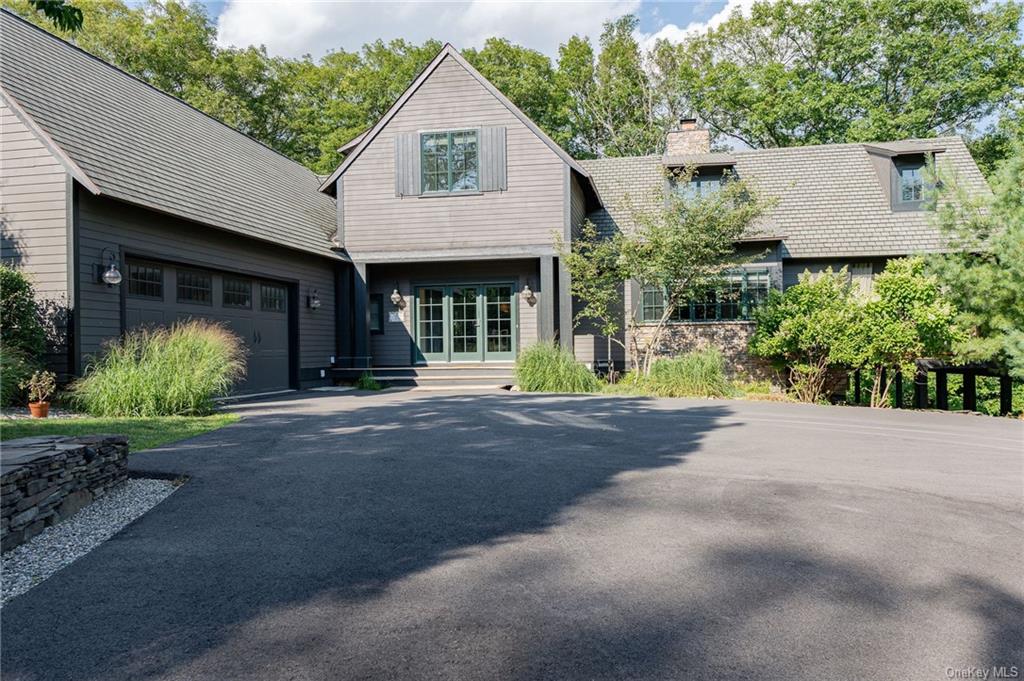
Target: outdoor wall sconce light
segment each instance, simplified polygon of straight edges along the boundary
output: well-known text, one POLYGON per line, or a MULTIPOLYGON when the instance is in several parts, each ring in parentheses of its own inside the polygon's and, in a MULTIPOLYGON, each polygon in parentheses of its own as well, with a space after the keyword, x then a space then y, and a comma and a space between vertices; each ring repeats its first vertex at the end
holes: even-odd
POLYGON ((404 309, 406 303, 403 297, 400 293, 397 287, 396 287, 390 297, 392 304, 399 309, 404 309))
POLYGON ((307 296, 306 301, 308 309, 315 310, 321 308, 321 300, 317 289, 312 289, 307 296))
POLYGON ((537 302, 537 298, 535 293, 533 292, 528 283, 527 283, 522 290, 521 294, 524 299, 531 307, 535 306, 537 302))
POLYGON ((104 248, 101 252, 100 258, 101 262, 95 265, 95 279, 96 283, 106 284, 108 288, 121 283, 123 277, 117 266, 117 259, 114 252, 108 248, 104 248), (105 253, 109 258, 109 262, 107 266, 102 263, 105 253))

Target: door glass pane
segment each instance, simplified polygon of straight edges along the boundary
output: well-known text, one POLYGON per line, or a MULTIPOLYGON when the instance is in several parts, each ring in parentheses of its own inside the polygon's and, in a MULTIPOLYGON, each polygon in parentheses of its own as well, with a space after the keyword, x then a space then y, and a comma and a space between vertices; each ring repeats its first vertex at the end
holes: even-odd
POLYGON ((452 289, 452 340, 454 353, 474 353, 478 351, 477 328, 477 289, 473 287, 457 287, 452 289))
POLYGON ((512 352, 512 286, 491 286, 486 288, 486 351, 491 352, 512 352))
POLYGON ((444 294, 442 289, 434 288, 424 288, 419 291, 417 312, 419 344, 422 353, 444 353, 444 330, 443 326, 444 294))

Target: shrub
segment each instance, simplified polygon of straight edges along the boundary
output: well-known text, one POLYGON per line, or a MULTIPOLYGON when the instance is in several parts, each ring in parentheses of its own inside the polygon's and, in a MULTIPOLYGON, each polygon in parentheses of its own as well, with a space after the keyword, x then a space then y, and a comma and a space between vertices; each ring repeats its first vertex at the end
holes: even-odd
POLYGON ((528 392, 580 393, 597 392, 601 387, 601 382, 593 372, 576 360, 572 352, 565 350, 553 343, 538 343, 523 350, 516 362, 515 371, 516 380, 521 390, 528 392))
POLYGON ((31 376, 33 368, 31 363, 26 359, 24 353, 18 349, 13 347, 0 346, 0 406, 9 406, 23 395, 19 385, 31 376))
POLYGON ((365 370, 356 381, 355 386, 357 389, 370 390, 381 390, 383 386, 375 379, 371 372, 365 370))
POLYGON ((22 270, 0 263, 0 334, 5 349, 18 349, 29 362, 36 362, 41 359, 45 350, 45 333, 39 318, 37 306, 32 285, 22 270))
POLYGON ((84 376, 73 384, 71 392, 74 403, 88 413, 97 416, 149 416, 206 414, 212 411, 215 397, 227 394, 234 383, 245 375, 245 362, 242 341, 223 326, 204 320, 191 320, 174 324, 170 328, 140 329, 128 333, 121 340, 107 345, 105 353, 88 368, 84 376))
POLYGON ((771 359, 779 368, 789 368, 790 390, 798 400, 815 403, 823 398, 830 369, 855 363, 858 359, 856 331, 861 309, 845 269, 835 273, 830 268, 815 278, 805 271, 797 283, 782 293, 772 291, 768 299, 755 313, 757 327, 749 346, 751 354, 771 359))
POLYGON ((690 352, 678 357, 669 359, 659 359, 654 362, 649 376, 641 380, 644 388, 651 394, 664 397, 726 397, 732 395, 733 389, 724 372, 724 361, 720 352, 715 348, 708 348, 703 350, 690 352))

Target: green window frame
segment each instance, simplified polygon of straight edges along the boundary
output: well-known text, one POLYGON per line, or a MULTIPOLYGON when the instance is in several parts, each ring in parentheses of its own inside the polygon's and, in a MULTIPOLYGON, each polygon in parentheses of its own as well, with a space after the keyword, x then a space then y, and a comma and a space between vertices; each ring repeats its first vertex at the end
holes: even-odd
MULTIPOLYGON (((771 288, 770 272, 766 269, 746 269, 727 273, 725 285, 702 296, 696 297, 677 307, 670 318, 669 322, 684 322, 745 321, 752 319, 754 311, 767 298, 771 288)), ((665 291, 657 287, 644 287, 641 294, 641 321, 645 323, 654 323, 659 322, 664 311, 664 303, 665 291)))
POLYGON ((474 129, 438 132, 421 133, 420 138, 421 170, 421 186, 424 194, 439 194, 461 192, 479 192, 479 138, 478 131, 474 129))

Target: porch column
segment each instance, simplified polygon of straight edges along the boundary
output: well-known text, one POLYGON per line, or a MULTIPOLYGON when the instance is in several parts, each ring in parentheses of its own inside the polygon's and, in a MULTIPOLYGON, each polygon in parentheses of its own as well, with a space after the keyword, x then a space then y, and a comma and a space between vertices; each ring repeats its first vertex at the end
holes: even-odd
POLYGON ((336 363, 339 363, 352 356, 352 293, 353 267, 348 263, 340 263, 336 264, 335 283, 335 309, 336 335, 335 349, 336 363))
POLYGON ((572 300, 571 289, 571 276, 560 258, 558 264, 558 330, 561 347, 566 350, 572 352, 574 336, 572 300))
POLYGON ((358 367, 366 367, 370 366, 368 286, 366 263, 354 263, 353 291, 353 366, 358 367))
POLYGON ((554 339, 555 325, 555 297, 554 274, 554 260, 552 256, 541 256, 539 260, 540 274, 540 293, 538 303, 538 319, 537 323, 538 329, 538 340, 542 342, 549 342, 554 339))

